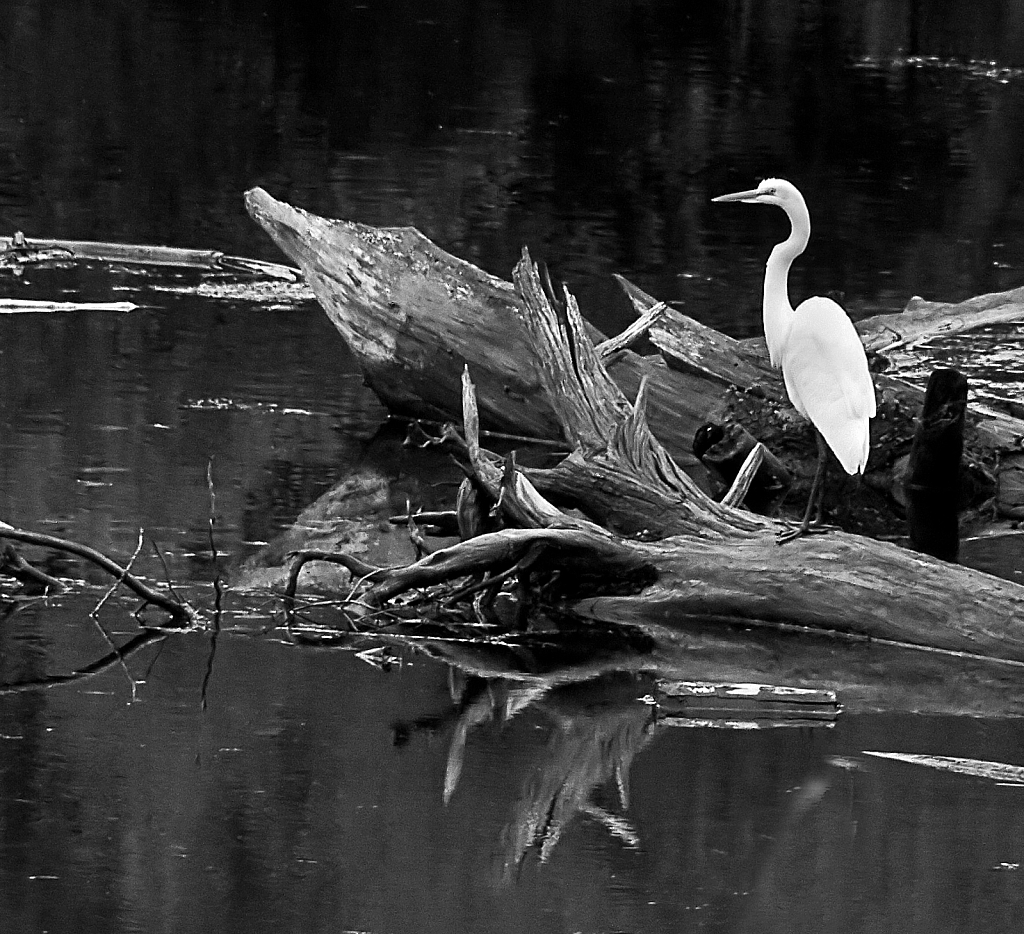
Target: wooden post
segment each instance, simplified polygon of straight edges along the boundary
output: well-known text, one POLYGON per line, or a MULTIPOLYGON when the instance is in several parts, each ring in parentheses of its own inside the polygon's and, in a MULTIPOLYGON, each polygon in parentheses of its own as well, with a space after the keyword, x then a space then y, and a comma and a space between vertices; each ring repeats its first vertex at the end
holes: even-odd
POLYGON ((957 561, 959 546, 958 512, 961 496, 961 465, 967 393, 967 379, 956 370, 941 368, 931 373, 909 460, 906 485, 908 522, 912 546, 917 550, 951 562, 957 561))

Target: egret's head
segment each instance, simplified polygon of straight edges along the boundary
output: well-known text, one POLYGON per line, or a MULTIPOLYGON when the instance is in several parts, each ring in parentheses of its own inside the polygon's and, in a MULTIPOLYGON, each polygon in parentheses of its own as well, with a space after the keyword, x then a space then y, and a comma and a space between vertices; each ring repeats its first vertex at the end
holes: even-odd
POLYGON ((756 189, 723 195, 712 199, 713 202, 724 202, 739 201, 755 204, 770 204, 786 209, 804 205, 804 200, 798 189, 791 183, 785 180, 772 178, 762 180, 756 189))

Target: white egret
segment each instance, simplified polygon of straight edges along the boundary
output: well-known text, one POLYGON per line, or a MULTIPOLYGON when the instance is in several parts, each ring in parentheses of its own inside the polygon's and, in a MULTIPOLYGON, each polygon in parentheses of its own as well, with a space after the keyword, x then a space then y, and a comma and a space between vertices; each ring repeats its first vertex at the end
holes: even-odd
POLYGON ((779 539, 784 542, 806 533, 823 487, 828 447, 833 451, 847 474, 863 473, 869 454, 869 421, 876 413, 874 389, 862 343, 848 315, 838 303, 826 297, 809 297, 794 310, 788 296, 788 274, 793 260, 805 250, 810 234, 810 216, 804 199, 798 189, 788 181, 772 178, 763 180, 756 189, 715 197, 714 202, 736 201, 779 206, 786 212, 792 227, 788 238, 774 247, 767 262, 763 295, 763 320, 765 337, 772 366, 781 368, 787 393, 795 408, 813 424, 818 446, 818 464, 805 513, 800 527, 779 539))

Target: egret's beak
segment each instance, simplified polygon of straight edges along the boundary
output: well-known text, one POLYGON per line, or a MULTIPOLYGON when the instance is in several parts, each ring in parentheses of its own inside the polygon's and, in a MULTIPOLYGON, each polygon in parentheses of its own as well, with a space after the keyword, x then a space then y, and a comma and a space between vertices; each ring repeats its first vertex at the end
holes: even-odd
POLYGON ((754 199, 763 192, 758 189, 754 189, 740 192, 722 195, 711 199, 714 202, 750 201, 754 199))

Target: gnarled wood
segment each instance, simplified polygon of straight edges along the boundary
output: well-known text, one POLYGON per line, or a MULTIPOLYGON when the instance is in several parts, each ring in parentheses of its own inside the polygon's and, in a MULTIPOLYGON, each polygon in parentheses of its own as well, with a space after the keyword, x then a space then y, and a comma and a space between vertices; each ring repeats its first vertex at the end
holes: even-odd
MULTIPOLYGON (((649 331, 651 341, 674 367, 713 379, 732 391, 723 393, 719 406, 708 411, 708 420, 733 418, 746 423, 744 407, 751 394, 763 398, 772 406, 788 406, 780 372, 771 368, 763 338, 738 341, 722 335, 674 308, 660 314, 649 331)), ((913 299, 902 314, 873 316, 855 324, 869 354, 879 355, 937 336, 948 336, 995 323, 1024 320, 1024 289, 995 293, 953 305, 913 299)), ((867 470, 878 469, 880 458, 879 441, 892 434, 908 442, 913 433, 913 422, 923 405, 924 391, 878 371, 873 376, 880 409, 872 425, 872 454, 867 470)), ((973 406, 968 419, 968 458, 993 465, 1001 452, 1024 449, 1024 420, 985 407, 973 406)), ((660 304, 655 298, 619 275, 617 279, 641 316, 660 304)))
MULTIPOLYGON (((445 252, 413 228, 378 228, 319 217, 274 199, 260 188, 246 193, 246 205, 251 215, 302 269, 311 288, 363 368, 367 381, 388 407, 397 413, 444 419, 456 417, 461 405, 461 375, 465 363, 472 363, 481 413, 487 427, 545 438, 561 438, 561 428, 542 387, 542 378, 521 318, 522 302, 511 285, 445 252)), ((647 377, 649 417, 672 457, 701 483, 703 469, 692 453, 692 437, 719 396, 719 387, 668 368, 661 359, 622 350, 615 354, 613 377, 628 398, 635 398, 642 378, 647 377)), ((604 336, 587 327, 596 343, 604 336)))
MULTIPOLYGON (((361 364, 368 381, 392 411, 435 418, 454 418, 460 407, 462 367, 471 364, 484 425, 535 437, 560 438, 561 426, 523 318, 523 299, 512 286, 448 254, 411 228, 381 229, 311 215, 255 189, 245 195, 249 212, 303 270, 315 294, 361 364)), ((706 472, 692 453, 693 434, 710 420, 742 424, 787 464, 798 480, 792 499, 798 500, 813 458, 812 433, 793 415, 778 373, 769 367, 761 340, 735 341, 670 308, 655 316, 648 333, 662 354, 643 358, 628 350, 614 351, 608 359, 608 373, 627 399, 635 399, 644 380, 647 422, 670 456, 704 489, 708 488, 706 472)), ((880 411, 872 426, 872 451, 865 484, 844 483, 832 487, 842 502, 860 509, 857 527, 891 531, 897 516, 888 497, 894 465, 908 451, 924 393, 880 372, 875 378, 880 411)), ((914 300, 905 315, 871 318, 857 325, 871 348, 917 341, 932 333, 948 334, 980 323, 1024 317, 1019 295, 1008 293, 954 306, 931 307, 914 300)), ((975 472, 975 485, 990 489, 1006 453, 1024 449, 1024 421, 973 406, 967 416, 964 463, 975 472)), ((641 313, 660 303, 622 280, 632 300, 641 313)), ((586 326, 591 342, 602 344, 605 336, 586 326)), ((568 462, 553 484, 575 469, 568 462)))
POLYGON ((513 461, 502 466, 480 447, 474 386, 467 374, 462 379, 467 454, 477 477, 506 521, 521 526, 484 534, 428 556, 408 567, 387 569, 362 591, 359 602, 373 610, 413 588, 431 587, 486 573, 502 581, 527 562, 543 602, 601 622, 655 626, 684 625, 689 618, 843 634, 846 639, 867 639, 1024 662, 1024 587, 903 550, 893 545, 836 532, 777 545, 778 523, 714 502, 686 478, 647 430, 642 406, 631 406, 609 379, 568 294, 564 314, 547 301, 532 263, 526 255, 514 273, 532 339, 567 437, 575 444, 579 501, 588 502, 610 470, 633 479, 618 490, 628 509, 643 490, 661 497, 665 511, 688 530, 654 543, 623 538, 595 523, 562 512, 545 499, 513 461))

